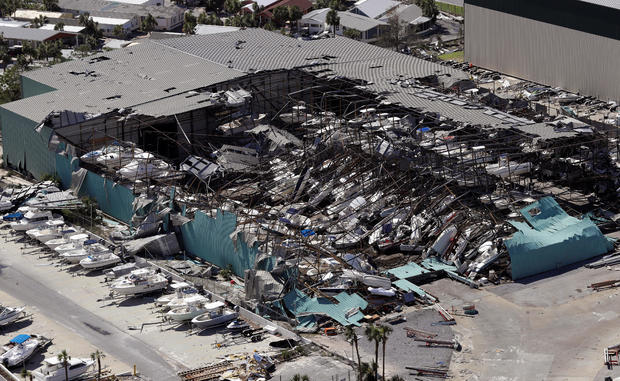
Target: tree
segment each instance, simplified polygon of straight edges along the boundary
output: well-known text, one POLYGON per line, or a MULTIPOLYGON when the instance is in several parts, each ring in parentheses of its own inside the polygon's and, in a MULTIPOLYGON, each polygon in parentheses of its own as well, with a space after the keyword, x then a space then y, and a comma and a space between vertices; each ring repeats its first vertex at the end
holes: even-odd
POLYGON ((328 12, 326 16, 326 23, 332 27, 333 29, 333 36, 335 36, 336 32, 336 28, 339 26, 340 22, 340 18, 336 9, 332 8, 328 12))
POLYGON ((148 13, 144 20, 142 21, 141 25, 141 29, 144 33, 148 33, 152 31, 158 24, 156 20, 152 14, 148 13))
POLYGON ((17 65, 12 65, 5 70, 0 77, 0 104, 11 102, 17 100, 21 98, 21 77, 17 65))
POLYGON ((388 380, 391 381, 406 381, 401 376, 397 375, 393 376, 388 380))
POLYGON ((288 20, 290 21, 291 25, 295 27, 295 31, 297 31, 298 25, 298 21, 303 17, 303 13, 298 6, 294 5, 292 6, 288 6, 288 20))
POLYGON ((242 6, 240 1, 238 0, 226 0, 224 3, 224 10, 228 13, 232 15, 236 14, 240 11, 242 6))
POLYGON ((1 0, 0 3, 0 16, 5 17, 9 17, 14 14, 16 10, 23 7, 23 3, 22 0, 1 0))
POLYGON ((64 31, 65 24, 61 22, 59 22, 54 25, 54 30, 60 31, 64 31))
POLYGON ((439 12, 436 3, 435 5, 435 0, 415 0, 415 4, 419 7, 420 7, 423 13, 423 16, 427 17, 433 20, 433 22, 436 18, 439 12))
POLYGON ((114 30, 113 28, 113 33, 117 38, 121 38, 124 37, 124 30, 122 26, 123 25, 115 25, 114 30))
POLYGON ((4 39, 3 34, 0 33, 0 62, 2 63, 2 67, 6 67, 10 64, 12 59, 10 54, 9 53, 9 46, 8 41, 4 39))
POLYGON ((184 15, 184 20, 182 29, 183 33, 188 34, 195 34, 195 29, 197 25, 196 17, 190 12, 186 12, 184 15))
MULTIPOLYGON (((373 324, 366 326, 365 333, 366 336, 369 341, 374 341, 375 345, 375 359, 374 364, 378 364, 379 343, 382 339, 381 335, 381 331, 379 327, 373 324)), ((378 378, 378 368, 376 371, 375 378, 378 378)))
POLYGON ((85 27, 81 34, 85 34, 83 35, 94 37, 92 38, 98 39, 102 37, 102 33, 98 26, 98 24, 90 17, 89 13, 84 13, 79 15, 79 24, 85 27))
POLYGON ((278 6, 274 8, 272 12, 273 16, 272 20, 276 27, 281 28, 279 27, 283 27, 288 20, 289 16, 289 12, 287 7, 285 6, 278 6))
POLYGON ((331 1, 329 0, 317 0, 316 3, 316 9, 320 9, 329 8, 330 6, 331 1))
POLYGON ((398 48, 405 33, 404 27, 400 20, 399 15, 392 15, 388 20, 388 30, 380 36, 384 46, 389 47, 394 47, 398 52, 398 48))
POLYGON ((377 381, 377 364, 374 362, 369 363, 363 362, 360 371, 361 377, 361 381, 377 381))
POLYGON ((390 334, 391 334, 393 330, 391 327, 383 325, 379 327, 381 341, 382 343, 382 379, 385 380, 385 353, 386 343, 390 334))
POLYGON ((208 24, 208 18, 207 13, 203 11, 204 12, 201 12, 197 19, 197 23, 200 24, 204 24, 202 25, 208 24))
MULTIPOLYGON (((358 366, 358 371, 361 371, 361 359, 358 346, 358 337, 356 332, 352 327, 348 326, 346 326, 344 334, 346 339, 354 344, 357 358, 358 366)), ((360 374, 358 378, 361 378, 361 374, 360 374)))
POLYGON ((295 374, 291 380, 292 381, 310 381, 309 377, 307 375, 303 375, 297 374, 296 375, 295 374))
POLYGON ((45 16, 41 15, 33 19, 33 26, 36 28, 38 28, 46 24, 48 20, 49 19, 45 16))
POLYGON ((58 0, 43 0, 43 4, 46 11, 57 11, 59 8, 58 4, 58 0))
POLYGON ((267 23, 263 25, 263 29, 270 31, 276 30, 275 29, 275 27, 271 21, 268 21, 267 23))
POLYGON ((66 350, 62 350, 61 353, 59 353, 57 357, 58 361, 62 362, 63 366, 65 370, 65 381, 69 381, 68 370, 68 363, 71 358, 68 354, 66 350))
POLYGON ((91 359, 97 361, 97 370, 98 368, 97 375, 97 381, 101 381, 101 359, 105 357, 105 354, 99 350, 94 351, 96 352, 91 353, 91 359))
POLYGON ((344 30, 343 34, 344 36, 352 39, 359 40, 361 37, 361 33, 359 30, 352 28, 348 28, 344 30))

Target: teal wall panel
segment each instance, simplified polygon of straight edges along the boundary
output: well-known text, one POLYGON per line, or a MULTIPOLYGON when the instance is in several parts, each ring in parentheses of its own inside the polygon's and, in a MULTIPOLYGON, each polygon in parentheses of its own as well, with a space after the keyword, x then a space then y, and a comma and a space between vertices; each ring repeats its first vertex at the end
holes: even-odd
POLYGON ((79 192, 80 196, 88 196, 96 200, 99 208, 105 213, 117 219, 127 223, 131 222, 133 211, 132 205, 135 197, 131 190, 124 186, 117 184, 110 180, 106 179, 95 173, 88 171, 83 184, 79 192))
POLYGON ((40 134, 35 129, 38 123, 0 107, 0 122, 2 131, 3 143, 3 156, 4 162, 15 168, 29 172, 36 178, 40 178, 46 174, 55 174, 56 154, 48 149, 48 142, 52 132, 50 128, 44 127, 40 134))
POLYGON ((181 226, 182 240, 185 248, 188 253, 201 258, 222 268, 227 267, 230 263, 236 275, 243 277, 246 269, 253 268, 255 258, 258 251, 258 243, 251 247, 248 246, 243 239, 243 234, 239 233, 235 242, 229 237, 236 229, 237 222, 235 214, 218 210, 216 218, 212 218, 200 211, 196 212, 193 220, 181 226))
POLYGON ((38 95, 56 90, 55 88, 48 86, 44 84, 23 76, 21 76, 21 86, 22 98, 26 98, 38 95))

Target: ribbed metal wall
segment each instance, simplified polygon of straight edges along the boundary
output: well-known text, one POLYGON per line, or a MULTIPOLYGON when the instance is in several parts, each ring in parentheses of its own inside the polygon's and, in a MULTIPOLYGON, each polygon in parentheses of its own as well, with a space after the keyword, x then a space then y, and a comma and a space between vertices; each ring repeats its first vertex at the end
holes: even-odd
POLYGON ((483 8, 465 3, 465 59, 475 65, 551 86, 557 86, 581 94, 594 96, 604 100, 620 100, 620 41, 583 32, 483 8))

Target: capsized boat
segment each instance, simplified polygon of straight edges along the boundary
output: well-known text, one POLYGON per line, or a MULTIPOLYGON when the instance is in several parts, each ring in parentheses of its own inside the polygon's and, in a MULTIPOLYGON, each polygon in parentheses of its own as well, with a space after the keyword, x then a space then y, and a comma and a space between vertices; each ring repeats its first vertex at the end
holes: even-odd
POLYGON ((33 355, 38 348, 47 345, 51 341, 42 336, 34 335, 20 334, 12 339, 2 348, 5 352, 0 357, 0 362, 6 367, 11 367, 20 365, 33 355))
POLYGON ((121 261, 120 257, 111 252, 107 252, 103 253, 99 253, 94 255, 90 255, 87 257, 79 261, 79 264, 85 269, 92 270, 99 269, 115 265, 121 261))
POLYGON ((68 374, 68 380, 73 380, 79 378, 88 371, 95 361, 90 358, 70 358, 67 362, 67 375, 65 371, 64 363, 56 357, 51 357, 43 359, 43 366, 33 371, 34 380, 39 381, 65 381, 68 374))
POLYGON ((206 304, 207 312, 197 316, 192 319, 191 323, 201 329, 206 329, 221 326, 226 324, 238 317, 238 313, 226 307, 226 304, 220 301, 206 304))
POLYGON ((13 322, 23 316, 26 316, 24 311, 25 307, 8 307, 0 305, 0 326, 6 325, 13 322))
POLYGON ((128 275, 112 283, 110 287, 113 292, 120 295, 131 295, 148 293, 164 289, 168 286, 168 279, 162 274, 150 268, 141 268, 133 271, 128 275))

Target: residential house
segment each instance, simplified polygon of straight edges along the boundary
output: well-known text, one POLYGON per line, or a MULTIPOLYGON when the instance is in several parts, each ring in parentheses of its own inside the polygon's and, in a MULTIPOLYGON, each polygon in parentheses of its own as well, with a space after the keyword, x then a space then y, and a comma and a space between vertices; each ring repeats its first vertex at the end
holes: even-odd
POLYGON ((393 0, 358 0, 354 5, 354 6, 351 10, 351 12, 375 19, 381 18, 401 5, 401 2, 393 0))
POLYGON ((431 19, 423 15, 423 10, 415 4, 407 5, 404 4, 392 10, 380 18, 383 21, 388 22, 390 18, 397 17, 401 26, 405 29, 407 33, 416 33, 421 34, 426 32, 431 28, 433 24, 431 19))
MULTIPOLYGON (((386 22, 374 19, 364 16, 345 11, 339 11, 338 14, 340 18, 340 25, 336 27, 336 35, 343 35, 347 29, 353 29, 360 32, 360 40, 367 42, 374 41, 387 31, 388 25, 386 22)), ((300 20, 300 25, 312 35, 318 34, 327 31, 331 31, 332 27, 326 23, 327 13, 331 10, 328 8, 311 11, 300 20)))

